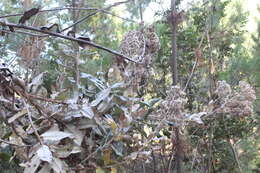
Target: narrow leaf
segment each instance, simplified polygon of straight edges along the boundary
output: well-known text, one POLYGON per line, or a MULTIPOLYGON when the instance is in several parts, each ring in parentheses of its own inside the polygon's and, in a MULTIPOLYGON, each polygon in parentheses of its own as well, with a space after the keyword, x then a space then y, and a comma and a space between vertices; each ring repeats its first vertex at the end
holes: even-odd
POLYGON ((23 24, 33 16, 37 14, 39 12, 39 8, 33 8, 29 10, 24 12, 23 16, 19 19, 19 23, 22 24, 23 24))
POLYGON ((34 155, 34 156, 31 160, 27 165, 25 168, 23 173, 35 173, 35 172, 39 166, 41 162, 38 156, 36 155, 34 155))
POLYGON ((63 139, 68 137, 72 138, 73 136, 73 134, 67 132, 57 131, 48 131, 44 133, 40 136, 42 136, 44 141, 47 142, 58 142, 63 139))
POLYGON ((91 106, 97 106, 100 102, 108 97, 111 91, 111 88, 106 88, 108 89, 105 89, 98 93, 97 96, 96 100, 92 101, 91 106))
POLYGON ((37 153, 38 157, 43 161, 51 162, 52 161, 52 157, 53 157, 51 152, 48 146, 44 145, 42 147, 38 149, 36 153, 37 153))

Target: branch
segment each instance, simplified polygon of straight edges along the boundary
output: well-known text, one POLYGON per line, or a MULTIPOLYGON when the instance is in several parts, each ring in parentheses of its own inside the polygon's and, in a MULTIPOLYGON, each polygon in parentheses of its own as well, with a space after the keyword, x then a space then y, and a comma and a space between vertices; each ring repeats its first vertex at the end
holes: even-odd
MULTIPOLYGON (((28 35, 36 37, 45 37, 49 35, 47 34, 42 35, 28 32, 17 30, 15 32, 28 35)), ((6 30, 0 29, 0 32, 2 32, 10 34, 15 34, 13 32, 6 30)))
MULTIPOLYGON (((89 8, 83 7, 83 8, 67 7, 58 7, 56 8, 44 10, 40 10, 39 13, 48 12, 56 11, 69 10, 100 10, 100 12, 119 18, 126 21, 135 23, 139 23, 139 22, 126 18, 120 16, 108 11, 102 9, 94 8, 89 8)), ((2 18, 6 18, 16 16, 21 16, 24 14, 22 13, 18 13, 16 14, 12 14, 0 16, 0 20, 2 18)))
MULTIPOLYGON (((98 10, 95 8, 78 8, 68 7, 65 7, 61 8, 56 8, 45 10, 40 10, 39 13, 48 12, 54 11, 69 10, 98 10)), ((12 14, 0 16, 0 18, 4 18, 16 16, 21 16, 25 13, 19 13, 15 14, 12 14)))
POLYGON ((237 152, 234 146, 231 141, 231 139, 229 139, 228 142, 232 150, 232 152, 234 156, 235 161, 238 167, 239 173, 242 173, 243 172, 240 165, 238 157, 237 152))
POLYGON ((7 143, 5 144, 13 145, 19 147, 28 147, 32 145, 21 145, 17 144, 7 141, 0 139, 0 142, 7 143))
MULTIPOLYGON (((183 90, 185 92, 189 85, 194 75, 194 73, 198 63, 199 57, 196 56, 195 64, 193 66, 192 71, 186 84, 183 90)), ((205 34, 204 34, 200 41, 200 43, 198 47, 200 50, 203 41, 204 39, 205 34)))
POLYGON ((29 109, 29 107, 25 101, 23 99, 23 102, 27 110, 27 114, 29 119, 29 121, 33 130, 34 130, 34 133, 38 139, 41 145, 43 145, 43 141, 42 141, 40 136, 38 132, 36 127, 34 125, 32 120, 31 113, 29 109))
POLYGON ((8 26, 16 28, 20 28, 24 29, 38 32, 47 34, 51 36, 62 38, 68 40, 74 41, 78 43, 83 43, 91 46, 108 52, 118 56, 124 59, 128 60, 132 62, 139 63, 134 60, 122 54, 111 49, 107 48, 95 43, 88 41, 84 41, 86 40, 79 39, 69 36, 68 36, 58 33, 50 31, 42 30, 41 29, 36 27, 28 26, 17 24, 9 23, 5 23, 6 26, 8 26))
POLYGON ((138 22, 137 21, 126 18, 124 18, 111 12, 104 10, 100 11, 105 14, 112 15, 110 16, 116 17, 123 20, 134 23, 140 23, 138 22))
POLYGON ((92 16, 99 12, 101 12, 105 10, 107 10, 113 7, 120 5, 124 3, 127 3, 131 1, 132 0, 129 0, 125 1, 117 2, 115 3, 110 6, 97 10, 94 12, 93 12, 86 16, 81 19, 80 19, 71 25, 66 28, 61 30, 61 32, 65 31, 74 26, 82 22, 92 16))

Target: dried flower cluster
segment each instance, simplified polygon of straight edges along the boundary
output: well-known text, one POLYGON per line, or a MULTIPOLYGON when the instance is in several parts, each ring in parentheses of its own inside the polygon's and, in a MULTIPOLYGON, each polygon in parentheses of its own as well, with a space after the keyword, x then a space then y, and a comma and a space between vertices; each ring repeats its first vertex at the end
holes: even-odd
POLYGON ((183 124, 185 120, 184 106, 187 102, 187 100, 185 92, 183 92, 179 86, 172 86, 170 90, 167 91, 167 96, 162 102, 159 109, 156 114, 162 119, 163 118, 174 123, 179 126, 183 124))
POLYGON ((154 28, 153 26, 149 26, 145 31, 146 40, 147 54, 152 54, 157 52, 158 50, 159 52, 160 46, 160 42, 159 38, 155 32, 154 28))
POLYGON ((147 79, 149 78, 150 74, 150 69, 152 62, 153 55, 159 50, 160 46, 159 38, 158 37, 155 32, 154 28, 151 26, 147 28, 145 28, 143 32, 139 31, 131 31, 126 34, 122 42, 120 47, 120 51, 121 53, 130 57, 140 63, 136 64, 132 64, 120 59, 117 59, 117 66, 120 70, 121 71, 121 75, 123 78, 126 84, 135 91, 138 91, 143 90, 147 83, 147 79))
POLYGON ((139 62, 142 61, 142 55, 145 50, 145 38, 144 34, 140 31, 129 31, 124 37, 124 38, 120 46, 120 52, 127 56, 131 57, 135 60, 139 62))
POLYGON ((252 114, 253 112, 253 102, 255 101, 256 97, 255 92, 251 86, 246 82, 244 81, 240 81, 238 91, 232 91, 232 90, 229 84, 228 84, 224 81, 219 81, 217 85, 217 88, 215 92, 217 94, 218 98, 219 99, 215 101, 215 103, 220 102, 217 104, 215 104, 215 107, 213 111, 216 113, 220 113, 229 114, 235 116, 247 116, 252 114))

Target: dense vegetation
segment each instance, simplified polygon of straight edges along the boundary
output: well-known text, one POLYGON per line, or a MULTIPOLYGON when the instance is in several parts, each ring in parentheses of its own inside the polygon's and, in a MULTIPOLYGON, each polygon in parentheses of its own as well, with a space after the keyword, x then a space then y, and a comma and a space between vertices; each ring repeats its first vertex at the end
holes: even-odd
MULTIPOLYGON (((205 0, 190 1, 174 0, 170 3, 155 0, 123 1, 110 2, 103 0, 65 0, 53 0, 45 1, 29 0, 17 1, 1 0, 0 5, 0 162, 0 169, 5 172, 44 173, 73 173, 94 172, 98 173, 149 172, 157 173, 182 172, 193 173, 236 172, 243 173, 260 172, 260 137, 259 133, 260 105, 260 19, 252 20, 254 14, 259 16, 259 10, 249 11, 245 8, 246 0, 205 0), (256 30, 248 29, 248 23, 257 23, 256 30), (153 19, 148 11, 152 7, 156 7, 153 19), (177 66, 173 63, 177 52, 177 66), (177 51, 173 50, 176 41, 177 51)), ((255 6, 260 5, 257 1, 251 1, 255 6)))

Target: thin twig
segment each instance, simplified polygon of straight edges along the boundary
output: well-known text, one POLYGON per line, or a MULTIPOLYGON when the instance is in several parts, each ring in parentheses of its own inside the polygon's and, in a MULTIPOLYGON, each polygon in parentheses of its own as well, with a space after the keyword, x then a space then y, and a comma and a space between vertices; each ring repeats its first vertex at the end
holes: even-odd
POLYGON ((212 168, 212 162, 213 158, 212 160, 213 154, 212 153, 213 139, 213 132, 214 130, 213 129, 214 125, 213 127, 212 123, 210 123, 210 127, 209 138, 209 144, 208 142, 209 148, 208 146, 209 152, 208 167, 208 172, 210 173, 212 168))
MULTIPOLYGON (((199 57, 196 57, 196 59, 192 69, 192 71, 186 84, 183 90, 185 92, 190 83, 192 78, 193 78, 194 74, 196 68, 198 63, 199 57)), ((205 34, 203 34, 203 36, 200 41, 200 43, 198 47, 200 49, 205 36, 205 34)))
POLYGON ((134 23, 140 23, 138 22, 137 21, 122 17, 111 12, 104 10, 100 11, 104 13, 104 14, 108 14, 112 16, 116 17, 125 21, 131 22, 134 23))
MULTIPOLYGON (((231 137, 230 139, 229 134, 225 135, 227 136, 227 139, 226 140, 230 146, 234 157, 236 163, 238 167, 239 173, 242 173, 243 172, 240 165, 236 150, 233 145, 231 141, 231 137)), ((224 116, 222 116, 222 118, 224 125, 224 130, 227 131, 228 131, 227 128, 227 124, 224 116)))
POLYGON ((114 141, 114 137, 113 136, 110 140, 103 145, 99 147, 93 152, 86 157, 86 158, 81 161, 81 163, 83 163, 88 160, 92 157, 98 152, 104 148, 108 146, 114 141))
POLYGON ((151 153, 153 160, 153 173, 156 173, 156 166, 157 168, 156 163, 156 159, 154 155, 154 150, 152 148, 152 153, 151 153))
MULTIPOLYGON (((95 8, 80 8, 66 7, 62 7, 60 8, 56 8, 45 10, 40 10, 39 13, 46 12, 56 11, 67 10, 98 10, 95 8)), ((19 13, 15 14, 12 14, 0 16, 0 18, 4 18, 17 16, 21 16, 25 13, 19 13)))
POLYGON ((26 107, 29 120, 30 123, 34 131, 34 133, 38 139, 41 145, 43 145, 43 142, 36 128, 33 123, 30 110, 29 111, 29 107, 25 101, 23 100, 25 107, 26 107))
POLYGON ((213 51, 212 44, 210 36, 210 30, 208 29, 210 29, 209 27, 206 31, 208 44, 209 50, 208 66, 208 74, 209 86, 209 90, 210 98, 212 98, 214 86, 212 85, 214 85, 213 74, 211 72, 212 67, 213 55, 213 51))
POLYGON ((231 144, 231 139, 229 139, 228 142, 229 143, 232 150, 232 152, 234 156, 234 158, 239 170, 239 173, 242 173, 243 172, 241 168, 237 154, 237 152, 232 143, 231 144))
POLYGON ((39 96, 35 95, 27 94, 29 97, 34 99, 43 101, 48 102, 60 104, 67 105, 67 103, 61 101, 48 98, 46 98, 39 96))
MULTIPOLYGON (((28 35, 38 37, 45 37, 49 35, 47 34, 42 35, 28 32, 17 30, 15 30, 15 32, 28 35)), ((0 32, 2 32, 10 34, 16 34, 12 32, 7 30, 0 29, 0 32)))
MULTIPOLYGON (((83 8, 67 7, 59 7, 55 8, 46 10, 40 10, 39 13, 48 12, 56 11, 69 10, 101 10, 98 12, 102 12, 102 13, 110 15, 121 19, 129 22, 136 23, 140 23, 138 22, 137 21, 122 17, 106 10, 104 10, 96 8, 83 8)), ((17 16, 21 16, 24 14, 22 13, 18 13, 16 14, 12 14, 0 16, 0 20, 2 18, 5 18, 17 16)))
POLYGON ((1 142, 11 145, 19 147, 28 147, 32 145, 21 145, 17 144, 7 141, 6 141, 2 139, 0 139, 0 143, 1 142))
POLYGON ((194 166, 196 157, 197 157, 198 151, 199 142, 197 142, 196 149, 192 162, 192 163, 190 168, 191 172, 194 166))
POLYGON ((173 153, 170 158, 167 170, 167 173, 170 173, 171 172, 172 162, 174 157, 173 153))
POLYGON ((93 42, 75 38, 70 36, 68 36, 58 33, 50 31, 42 30, 39 28, 30 26, 22 25, 11 23, 5 23, 6 26, 9 26, 17 28, 21 28, 23 29, 35 31, 47 34, 51 36, 62 38, 64 39, 82 43, 89 45, 96 48, 101 49, 118 56, 122 58, 126 59, 132 62, 139 63, 134 60, 124 55, 113 50, 102 46, 93 42))
POLYGON ((126 3, 130 2, 130 0, 125 1, 117 2, 109 6, 102 9, 97 10, 84 17, 81 19, 80 19, 71 25, 61 30, 61 32, 63 32, 76 25, 82 22, 92 16, 98 13, 98 12, 102 12, 103 10, 107 10, 113 7, 126 3))
POLYGON ((76 54, 74 59, 75 63, 75 67, 74 65, 75 71, 74 69, 75 73, 75 82, 76 80, 75 87, 74 95, 76 98, 77 101, 79 97, 80 79, 80 70, 79 66, 80 62, 80 51, 78 50, 76 50, 76 54))

